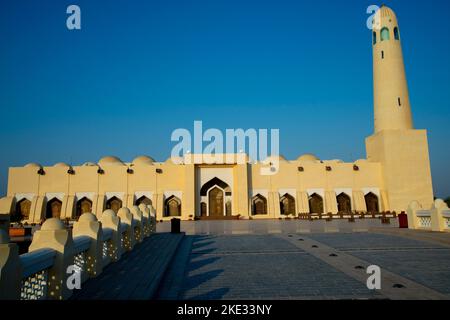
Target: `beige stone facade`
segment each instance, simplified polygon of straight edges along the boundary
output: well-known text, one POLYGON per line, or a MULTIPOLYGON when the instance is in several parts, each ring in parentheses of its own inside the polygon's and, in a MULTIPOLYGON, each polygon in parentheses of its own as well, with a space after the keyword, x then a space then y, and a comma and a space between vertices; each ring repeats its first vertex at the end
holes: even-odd
POLYGON ((381 30, 373 29, 375 134, 366 139, 367 159, 346 163, 338 160, 324 161, 308 153, 291 162, 279 156, 279 171, 273 175, 261 174, 262 163, 242 163, 238 161, 239 155, 232 155, 233 161, 210 163, 192 160, 193 155, 188 155, 176 163, 170 159, 164 162, 156 162, 151 157, 142 156, 126 163, 115 157, 105 157, 96 162, 72 167, 63 163, 44 167, 32 163, 22 167, 9 168, 9 174, 7 196, 0 200, 0 213, 8 213, 22 216, 23 220, 33 223, 52 217, 75 219, 83 213, 91 211, 98 216, 106 209, 118 210, 122 206, 130 207, 143 203, 154 208, 158 220, 167 220, 176 215, 187 221, 196 217, 225 218, 238 215, 242 218, 262 219, 295 216, 306 213, 321 213, 389 211, 406 211, 411 201, 418 201, 424 208, 433 204, 433 196, 426 130, 414 130, 412 119, 397 18, 391 9, 382 6, 377 15, 381 23, 381 30))

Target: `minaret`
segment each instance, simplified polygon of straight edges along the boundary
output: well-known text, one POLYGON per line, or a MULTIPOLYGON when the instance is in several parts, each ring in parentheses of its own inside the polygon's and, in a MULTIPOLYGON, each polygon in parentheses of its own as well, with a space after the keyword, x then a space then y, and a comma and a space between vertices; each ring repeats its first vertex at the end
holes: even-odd
POLYGON ((406 210, 412 201, 417 201, 425 208, 431 207, 433 200, 433 191, 430 166, 427 134, 426 130, 418 130, 413 128, 409 97, 402 52, 400 30, 395 13, 389 8, 383 5, 375 14, 374 27, 372 31, 374 96, 375 133, 366 139, 367 158, 370 162, 380 164, 380 193, 382 210, 400 212, 406 210))
POLYGON ((409 96, 402 51, 399 25, 395 13, 389 8, 383 5, 375 15, 374 26, 372 34, 373 58, 374 111, 375 119, 375 133, 385 130, 398 130, 413 129, 413 124, 410 106, 409 96))

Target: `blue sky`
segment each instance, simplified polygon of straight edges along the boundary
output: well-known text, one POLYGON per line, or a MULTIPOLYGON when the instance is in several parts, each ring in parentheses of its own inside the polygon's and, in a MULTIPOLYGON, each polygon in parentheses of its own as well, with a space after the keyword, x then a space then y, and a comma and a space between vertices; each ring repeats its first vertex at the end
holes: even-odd
MULTIPOLYGON (((0 195, 6 192, 7 168, 33 162, 49 165, 62 161, 76 164, 97 160, 105 155, 117 155, 126 162, 143 153, 160 160, 168 158, 174 145, 169 138, 175 128, 193 129, 193 120, 202 120, 204 128, 280 128, 281 154, 295 160, 300 154, 311 152, 323 159, 340 159, 351 161, 365 157, 364 139, 373 132, 373 115, 371 35, 366 26, 366 7, 377 2, 356 0, 324 1, 276 0, 160 0, 156 1, 120 0, 115 1, 85 0, 1 0, 0 5, 0 151, 0 195), (66 7, 71 4, 80 5, 82 13, 82 31, 69 31, 66 27, 66 7)), ((429 130, 429 144, 435 192, 438 197, 450 196, 449 148, 450 80, 449 42, 450 37, 449 0, 432 0, 423 5, 407 0, 385 2, 398 13, 415 126, 429 130)))

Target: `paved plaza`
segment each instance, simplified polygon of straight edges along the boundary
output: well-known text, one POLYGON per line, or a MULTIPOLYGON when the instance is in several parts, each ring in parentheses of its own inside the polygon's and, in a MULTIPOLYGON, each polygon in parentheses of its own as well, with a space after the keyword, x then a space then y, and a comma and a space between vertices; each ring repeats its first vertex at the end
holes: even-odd
MULTIPOLYGON (((248 299, 450 299, 450 234, 442 234, 398 229, 395 220, 389 225, 382 225, 379 220, 368 219, 352 223, 345 221, 274 221, 210 221, 182 222, 182 229, 186 234, 165 274, 157 292, 157 299, 177 299, 200 300, 223 299, 239 300, 248 299), (371 265, 381 266, 382 290, 369 290, 366 285, 367 275, 366 268, 371 265)), ((158 223, 158 232, 170 231, 170 223, 158 223)))

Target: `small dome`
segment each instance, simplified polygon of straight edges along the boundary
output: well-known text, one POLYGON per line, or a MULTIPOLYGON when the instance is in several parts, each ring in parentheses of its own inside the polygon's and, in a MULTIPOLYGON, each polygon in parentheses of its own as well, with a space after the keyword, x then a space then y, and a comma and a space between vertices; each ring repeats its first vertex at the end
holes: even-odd
POLYGON ((170 164, 179 165, 184 163, 184 159, 181 157, 169 157, 165 162, 166 164, 170 164))
POLYGON ((384 5, 383 4, 379 10, 380 13, 382 18, 387 17, 395 18, 396 20, 396 15, 392 9, 384 5))
POLYGON ((81 222, 95 222, 97 221, 97 217, 92 213, 85 213, 81 215, 78 221, 81 222))
POLYGON ((60 219, 56 218, 50 218, 44 222, 41 228, 42 231, 59 230, 64 230, 65 228, 64 224, 63 223, 60 219))
POLYGON ((122 161, 117 157, 113 156, 107 156, 100 159, 99 164, 100 165, 102 166, 107 165, 120 165, 120 166, 124 165, 122 161))
POLYGON ((320 159, 314 155, 307 153, 309 154, 304 154, 299 157, 298 157, 297 161, 306 162, 315 162, 320 161, 320 159))
POLYGON ((27 168, 41 168, 42 166, 40 164, 34 163, 29 163, 24 166, 27 168))
POLYGON ((92 162, 86 162, 81 166, 96 166, 98 165, 92 162))
POLYGON ((138 156, 140 157, 136 157, 132 162, 133 165, 152 165, 155 161, 152 157, 146 156, 138 156))
POLYGON ((53 166, 56 167, 70 167, 67 163, 61 162, 57 163, 53 166))

